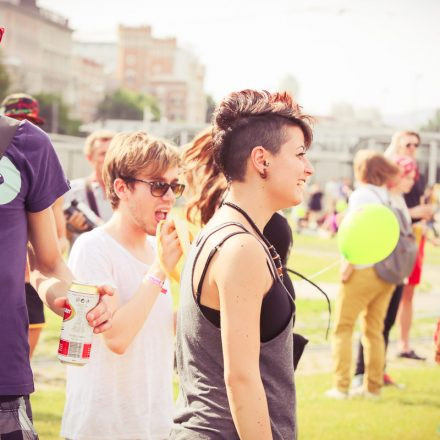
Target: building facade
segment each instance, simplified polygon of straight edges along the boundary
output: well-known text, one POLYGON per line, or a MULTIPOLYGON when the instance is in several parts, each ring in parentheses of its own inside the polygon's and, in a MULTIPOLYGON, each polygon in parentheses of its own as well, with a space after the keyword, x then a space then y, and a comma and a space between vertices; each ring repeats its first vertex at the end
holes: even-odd
POLYGON ((117 78, 121 87, 131 90, 152 95, 156 98, 163 118, 170 121, 182 121, 192 124, 204 123, 206 108, 205 96, 203 87, 204 81, 204 68, 191 53, 178 47, 176 38, 155 38, 152 34, 152 30, 150 26, 133 27, 119 26, 118 35, 118 55, 117 78))
POLYGON ((72 30, 69 25, 68 20, 56 14, 38 7, 35 0, 0 0, 0 22, 6 29, 5 37, 2 43, 2 62, 6 67, 10 76, 12 92, 25 92, 33 94, 41 92, 52 93, 62 95, 67 103, 72 104, 72 30))

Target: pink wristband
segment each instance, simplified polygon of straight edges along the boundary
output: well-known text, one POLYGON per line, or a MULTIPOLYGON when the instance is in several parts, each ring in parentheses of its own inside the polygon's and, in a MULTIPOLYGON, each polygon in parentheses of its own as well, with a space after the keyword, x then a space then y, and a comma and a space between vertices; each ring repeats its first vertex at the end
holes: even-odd
POLYGON ((165 294, 167 293, 167 289, 163 287, 164 285, 164 281, 152 275, 147 273, 144 277, 144 279, 160 287, 161 288, 160 292, 163 294, 165 294))

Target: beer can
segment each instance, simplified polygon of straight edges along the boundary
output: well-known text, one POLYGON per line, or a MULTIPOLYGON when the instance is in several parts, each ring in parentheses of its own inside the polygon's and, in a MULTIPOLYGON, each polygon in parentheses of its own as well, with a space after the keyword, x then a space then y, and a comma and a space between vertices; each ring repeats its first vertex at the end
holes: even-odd
POLYGON ((65 307, 58 352, 58 357, 62 363, 79 366, 85 365, 89 361, 92 344, 93 334, 93 329, 89 324, 86 318, 87 313, 96 306, 99 300, 98 287, 88 284, 81 283, 74 281, 67 294, 68 303, 65 307))

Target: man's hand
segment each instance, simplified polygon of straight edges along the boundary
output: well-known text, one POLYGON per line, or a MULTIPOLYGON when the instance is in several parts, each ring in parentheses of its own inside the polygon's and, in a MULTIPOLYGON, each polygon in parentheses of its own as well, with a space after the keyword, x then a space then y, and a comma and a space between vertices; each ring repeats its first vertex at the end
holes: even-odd
POLYGON ((159 223, 156 233, 157 253, 160 266, 168 278, 172 278, 179 282, 180 277, 179 274, 175 271, 175 267, 182 255, 182 249, 174 223, 172 219, 168 219, 163 223, 159 223))
MULTIPOLYGON (((98 286, 98 292, 100 296, 99 302, 87 315, 87 319, 95 334, 101 333, 111 328, 111 322, 112 314, 106 301, 105 295, 112 296, 114 295, 114 288, 109 286, 98 286)), ((56 307, 64 308, 68 302, 66 297, 61 297, 54 300, 56 307)))
POLYGON ((340 270, 340 278, 342 283, 344 283, 348 281, 352 274, 354 270, 353 265, 347 261, 345 260, 343 260, 340 270))
POLYGON ((78 211, 76 212, 75 212, 66 219, 67 224, 71 227, 76 231, 79 232, 83 232, 88 230, 89 228, 86 221, 85 215, 78 211))

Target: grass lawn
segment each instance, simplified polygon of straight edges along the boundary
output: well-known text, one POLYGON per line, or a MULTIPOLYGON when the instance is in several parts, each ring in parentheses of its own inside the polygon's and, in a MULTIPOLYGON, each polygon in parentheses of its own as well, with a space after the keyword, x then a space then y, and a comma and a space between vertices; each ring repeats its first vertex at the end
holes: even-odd
MULTIPOLYGON (((356 399, 345 401, 334 401, 326 399, 322 393, 330 387, 331 377, 329 373, 308 374, 302 370, 296 376, 298 404, 298 418, 300 439, 357 440, 369 439, 380 440, 424 440, 440 438, 440 367, 418 362, 413 366, 411 362, 397 365, 393 364, 390 372, 395 380, 406 385, 406 389, 384 388, 383 398, 378 401, 356 399)), ((58 439, 64 400, 64 367, 59 366, 56 360, 56 354, 61 322, 59 318, 47 310, 46 316, 48 321, 35 354, 36 390, 32 397, 35 425, 42 440, 58 439)), ((333 263, 338 257, 336 239, 326 239, 298 234, 294 239, 294 247, 289 266, 305 275, 312 275, 333 263)), ((327 306, 325 300, 317 292, 316 299, 298 298, 297 303, 297 330, 309 338, 311 348, 330 343, 324 339, 327 322, 327 306)), ((411 335, 415 338, 431 338, 434 328, 434 318, 416 315, 411 335)), ((429 273, 429 281, 435 285, 435 265, 440 268, 440 249, 427 245, 426 263, 434 269, 429 273)), ((338 268, 336 267, 315 278, 316 282, 337 283, 338 268)), ((173 284, 173 294, 177 305, 178 286, 173 284)))
MULTIPOLYGON (((296 375, 298 406, 298 419, 300 439, 333 440, 337 439, 352 440, 425 440, 438 438, 436 433, 440 428, 440 390, 439 369, 435 367, 396 369, 391 371, 393 378, 406 385, 406 389, 388 388, 384 389, 383 398, 377 401, 354 399, 343 401, 334 401, 322 396, 331 381, 330 374, 296 375)), ((53 440, 58 438, 64 399, 63 387, 56 389, 41 390, 32 395, 32 402, 36 427, 42 440, 53 440)))

